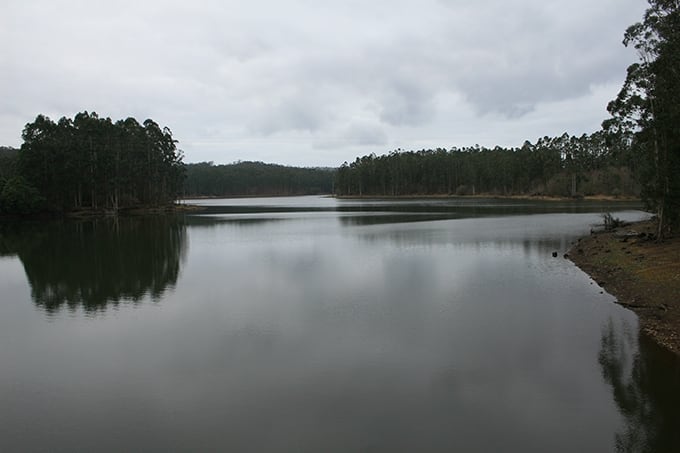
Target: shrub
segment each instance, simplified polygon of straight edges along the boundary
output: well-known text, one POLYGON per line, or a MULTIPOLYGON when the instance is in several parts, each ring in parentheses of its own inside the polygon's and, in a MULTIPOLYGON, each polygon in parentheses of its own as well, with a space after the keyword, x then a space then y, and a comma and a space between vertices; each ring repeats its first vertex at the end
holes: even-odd
POLYGON ((4 182, 0 188, 0 213, 5 214, 16 214, 23 215, 36 213, 44 209, 45 205, 45 199, 40 194, 36 188, 32 186, 21 176, 14 176, 4 182))
POLYGON ((623 226, 624 222, 620 219, 616 217, 613 217, 611 213, 606 213, 602 214, 602 218, 603 216, 605 230, 608 231, 612 230, 621 226, 623 226))

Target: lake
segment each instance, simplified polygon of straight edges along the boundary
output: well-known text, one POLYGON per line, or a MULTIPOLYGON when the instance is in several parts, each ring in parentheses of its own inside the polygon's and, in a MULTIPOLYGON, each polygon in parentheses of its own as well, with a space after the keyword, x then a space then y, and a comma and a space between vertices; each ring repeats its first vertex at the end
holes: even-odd
POLYGON ((635 204, 592 202, 539 202, 472 199, 392 200, 341 200, 319 197, 188 201, 206 207, 199 215, 1 224, 0 231, 0 451, 157 451, 392 452, 396 451, 535 452, 679 451, 680 367, 676 359, 638 335, 637 318, 563 256, 576 239, 601 223, 603 211, 629 221, 648 217, 635 204))

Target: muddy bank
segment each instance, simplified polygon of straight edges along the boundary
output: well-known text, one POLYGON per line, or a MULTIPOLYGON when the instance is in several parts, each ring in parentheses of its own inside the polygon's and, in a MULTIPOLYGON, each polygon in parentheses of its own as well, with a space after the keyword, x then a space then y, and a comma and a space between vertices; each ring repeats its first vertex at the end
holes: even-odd
POLYGON ((680 355, 680 236, 660 242, 653 240, 655 229, 653 222, 642 222, 624 226, 611 231, 593 233, 589 236, 580 239, 569 252, 569 258, 607 291, 616 297, 618 303, 634 311, 639 317, 641 331, 656 342, 676 354, 680 355))

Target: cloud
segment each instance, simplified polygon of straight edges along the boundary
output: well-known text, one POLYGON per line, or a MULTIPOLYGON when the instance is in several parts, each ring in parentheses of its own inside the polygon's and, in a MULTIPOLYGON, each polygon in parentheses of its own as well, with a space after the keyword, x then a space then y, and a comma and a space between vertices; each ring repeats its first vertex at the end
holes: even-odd
POLYGON ((261 106, 255 109, 255 115, 249 127, 254 134, 269 135, 284 131, 301 131, 314 132, 322 127, 326 113, 323 108, 312 99, 299 93, 276 100, 265 99, 261 101, 261 106))
POLYGON ((533 110, 539 102, 559 101, 588 93, 592 85, 605 83, 620 78, 630 56, 620 44, 622 29, 611 30, 606 24, 612 23, 612 12, 621 6, 614 1, 594 2, 579 0, 570 4, 568 12, 564 7, 548 2, 501 3, 488 1, 482 7, 469 11, 466 21, 467 26, 452 32, 451 40, 463 43, 455 49, 458 53, 454 58, 460 67, 453 81, 471 104, 482 114, 496 112, 511 118, 523 115, 533 110), (611 34, 603 34, 603 27, 611 34))
MULTIPOLYGON (((56 118, 86 109, 111 117, 150 117, 172 129, 185 148, 188 160, 261 160, 265 155, 284 163, 331 165, 354 157, 352 153, 380 152, 409 143, 425 143, 431 138, 452 139, 463 131, 485 131, 488 121, 506 121, 518 129, 530 128, 532 115, 550 104, 593 96, 595 87, 623 81, 626 66, 636 57, 619 44, 626 26, 640 18, 645 5, 637 0, 575 0, 568 4, 535 0, 458 2, 451 0, 424 0, 418 4, 404 0, 314 2, 307 0, 196 1, 98 2, 30 0, 6 0, 0 20, 0 41, 11 44, 0 47, 0 118, 0 144, 19 145, 22 126, 41 112, 56 118), (442 103, 454 99, 454 106, 442 103)), ((567 111, 557 109, 555 121, 567 129, 581 123, 567 111)), ((495 140, 483 132, 474 141, 495 140)))
POLYGON ((354 121, 341 129, 337 134, 332 134, 329 136, 323 136, 314 142, 314 148, 319 149, 333 149, 346 147, 350 146, 354 147, 359 146, 385 146, 388 142, 388 138, 384 129, 379 123, 371 122, 362 122, 354 121))

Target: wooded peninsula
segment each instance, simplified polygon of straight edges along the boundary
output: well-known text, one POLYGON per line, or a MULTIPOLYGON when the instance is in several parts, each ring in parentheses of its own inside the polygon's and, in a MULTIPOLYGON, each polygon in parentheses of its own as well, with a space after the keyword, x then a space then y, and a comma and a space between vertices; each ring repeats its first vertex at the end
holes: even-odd
POLYGON ((60 213, 84 209, 113 211, 138 206, 160 206, 175 201, 183 185, 184 171, 181 152, 177 150, 171 131, 148 119, 141 124, 132 118, 114 122, 109 118, 101 118, 95 113, 84 111, 71 119, 63 117, 56 123, 44 115, 38 115, 35 121, 26 125, 22 135, 24 142, 18 151, 5 148, 0 156, 0 212, 7 214, 30 214, 40 212, 60 213))

